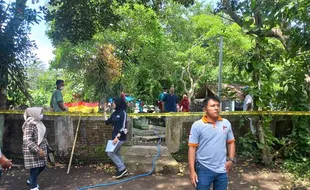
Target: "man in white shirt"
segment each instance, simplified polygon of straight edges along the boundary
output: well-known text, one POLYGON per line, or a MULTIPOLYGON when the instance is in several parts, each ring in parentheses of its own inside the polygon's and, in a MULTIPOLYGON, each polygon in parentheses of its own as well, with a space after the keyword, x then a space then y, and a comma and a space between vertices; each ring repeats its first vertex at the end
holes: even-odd
MULTIPOLYGON (((254 102, 252 97, 249 93, 249 87, 247 86, 242 89, 244 93, 245 99, 244 97, 243 107, 243 111, 252 111, 253 109, 254 102)), ((250 122, 250 127, 252 134, 255 134, 256 132, 256 130, 254 126, 253 127, 253 122, 252 118, 248 117, 250 118, 248 118, 250 122)))
POLYGON ((245 99, 244 97, 243 107, 243 111, 249 111, 253 110, 253 100, 252 96, 248 93, 249 89, 249 87, 247 86, 243 88, 245 99))

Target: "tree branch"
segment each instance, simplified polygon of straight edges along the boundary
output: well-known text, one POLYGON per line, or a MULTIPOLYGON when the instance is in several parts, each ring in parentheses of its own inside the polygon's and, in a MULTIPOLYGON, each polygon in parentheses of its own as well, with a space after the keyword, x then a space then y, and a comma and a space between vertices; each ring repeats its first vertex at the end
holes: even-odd
POLYGON ((188 63, 186 69, 187 69, 188 77, 189 77, 191 86, 193 86, 194 82, 194 81, 191 75, 190 69, 190 65, 191 63, 189 58, 188 63))
POLYGON ((239 16, 236 14, 236 12, 232 9, 230 0, 221 0, 222 4, 224 7, 225 12, 241 27, 243 26, 243 19, 239 16))
POLYGON ((19 80, 14 77, 14 76, 15 75, 10 72, 8 72, 10 76, 12 79, 13 80, 18 84, 19 84, 18 87, 25 96, 29 102, 32 107, 34 104, 32 96, 30 94, 22 81, 23 80, 19 80))

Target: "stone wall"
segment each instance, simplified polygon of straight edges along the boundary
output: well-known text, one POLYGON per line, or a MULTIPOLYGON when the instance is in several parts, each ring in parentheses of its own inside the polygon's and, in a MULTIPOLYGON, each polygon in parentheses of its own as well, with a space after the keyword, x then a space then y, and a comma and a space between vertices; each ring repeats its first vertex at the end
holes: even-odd
MULTIPOLYGON (((73 163, 78 163, 85 162, 89 163, 110 161, 105 151, 107 140, 111 139, 112 126, 106 126, 104 123, 103 117, 81 117, 80 125, 74 156, 73 163)), ((51 147, 55 150, 56 158, 59 161, 67 162, 71 152, 74 136, 79 121, 79 117, 74 116, 45 116, 43 122, 47 129, 47 138, 51 147)), ((197 116, 191 117, 173 117, 159 118, 160 122, 165 121, 166 131, 166 145, 171 153, 175 153, 184 150, 184 154, 187 154, 187 145, 190 128, 193 122, 201 118, 197 116)), ((9 157, 15 159, 22 159, 22 125, 24 121, 22 115, 4 115, 3 118, 4 122, 3 139, 3 152, 9 157)), ((291 117, 285 116, 280 116, 275 119, 273 123, 272 130, 277 138, 291 133, 292 126, 291 117)), ((249 132, 249 121, 243 116, 225 116, 232 124, 233 129, 236 140, 240 137, 249 132)), ((132 146, 132 135, 133 119, 129 118, 127 146, 132 146)))
MULTIPOLYGON (((73 162, 76 163, 80 163, 85 161, 89 162, 93 162, 109 160, 105 151, 107 140, 111 139, 112 129, 112 125, 108 126, 104 124, 103 117, 81 117, 80 125, 75 150, 73 162)), ((55 155, 58 160, 67 161, 71 153, 75 133, 78 125, 79 117, 63 116, 44 116, 43 123, 45 124, 47 131, 47 138, 50 145, 55 151, 55 155)), ((15 159, 23 159, 22 150, 22 135, 23 137, 22 127, 24 120, 22 115, 4 115, 3 145, 2 150, 9 157, 15 159)), ((131 145, 131 140, 132 132, 129 121, 128 140, 127 145, 131 145)))
MULTIPOLYGON (((184 154, 187 154, 188 145, 188 141, 191 125, 197 120, 202 117, 166 117, 166 143, 171 153, 176 153, 180 151, 184 152, 184 154)), ((232 125, 233 131, 236 141, 250 131, 250 123, 248 117, 242 116, 225 116, 224 118, 228 119, 232 125)), ((271 127, 273 134, 277 137, 281 137, 286 136, 291 133, 292 128, 292 124, 291 117, 287 116, 276 116, 273 121, 271 127)), ((251 116, 256 121, 258 120, 257 116, 251 116)))

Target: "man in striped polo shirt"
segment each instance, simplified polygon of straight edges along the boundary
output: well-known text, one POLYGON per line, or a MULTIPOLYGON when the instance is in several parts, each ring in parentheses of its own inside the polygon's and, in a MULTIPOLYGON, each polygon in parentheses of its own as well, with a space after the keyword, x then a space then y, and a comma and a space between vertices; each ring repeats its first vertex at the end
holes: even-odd
POLYGON ((189 138, 188 163, 189 161, 190 178, 191 182, 196 188, 196 190, 209 190, 213 182, 213 190, 226 190, 228 185, 228 173, 232 168, 235 161, 235 141, 230 122, 226 119, 224 119, 219 116, 220 106, 220 100, 216 97, 208 97, 203 101, 204 111, 207 114, 199 120, 193 123, 190 133, 189 138), (228 148, 228 159, 227 156, 227 146, 228 148))

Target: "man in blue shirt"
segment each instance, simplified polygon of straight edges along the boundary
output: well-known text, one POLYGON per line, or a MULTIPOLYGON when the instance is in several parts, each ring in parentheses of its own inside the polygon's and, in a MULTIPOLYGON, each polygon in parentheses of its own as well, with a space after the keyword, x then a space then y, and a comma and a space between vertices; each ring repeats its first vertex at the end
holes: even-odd
POLYGON ((177 111, 177 107, 178 99, 174 92, 174 87, 171 87, 170 89, 170 93, 165 95, 163 99, 165 110, 167 112, 175 112, 177 111))
POLYGON ((208 97, 203 102, 205 114, 201 119, 193 123, 190 133, 188 147, 189 145, 188 158, 191 182, 196 188, 196 190, 209 190, 213 183, 213 190, 227 190, 228 182, 227 174, 231 169, 235 160, 235 141, 230 122, 226 119, 224 119, 219 116, 220 102, 217 97, 208 97), (228 149, 228 158, 226 158, 227 154, 227 147, 228 149))

